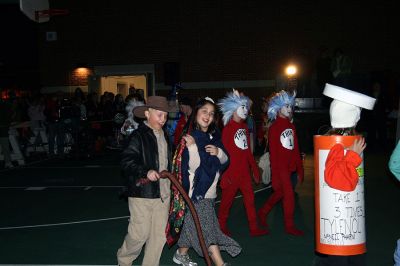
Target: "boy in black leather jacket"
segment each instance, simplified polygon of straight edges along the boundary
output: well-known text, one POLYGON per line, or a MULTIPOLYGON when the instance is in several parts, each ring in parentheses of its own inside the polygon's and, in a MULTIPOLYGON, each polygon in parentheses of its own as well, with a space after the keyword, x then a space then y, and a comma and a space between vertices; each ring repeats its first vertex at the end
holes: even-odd
POLYGON ((171 158, 171 147, 168 141, 168 137, 163 127, 167 119, 169 108, 166 98, 159 96, 149 96, 146 105, 136 107, 133 111, 136 116, 140 118, 146 118, 143 124, 131 134, 128 145, 122 153, 122 160, 121 162, 123 174, 128 179, 128 201, 130 213, 130 221, 128 227, 128 232, 122 245, 117 254, 118 264, 121 266, 131 266, 133 261, 140 255, 143 245, 146 244, 145 252, 142 264, 150 266, 158 265, 164 245, 166 241, 165 229, 167 221, 170 201, 170 181, 167 179, 160 179, 159 173, 164 170, 170 170, 171 158))

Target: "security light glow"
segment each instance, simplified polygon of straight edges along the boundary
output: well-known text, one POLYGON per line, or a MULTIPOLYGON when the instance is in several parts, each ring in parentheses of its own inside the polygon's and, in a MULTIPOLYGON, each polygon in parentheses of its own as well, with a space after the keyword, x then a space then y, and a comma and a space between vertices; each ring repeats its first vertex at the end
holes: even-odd
POLYGON ((296 74, 297 73, 297 69, 296 66, 292 65, 289 65, 286 69, 286 73, 288 76, 292 76, 296 74))

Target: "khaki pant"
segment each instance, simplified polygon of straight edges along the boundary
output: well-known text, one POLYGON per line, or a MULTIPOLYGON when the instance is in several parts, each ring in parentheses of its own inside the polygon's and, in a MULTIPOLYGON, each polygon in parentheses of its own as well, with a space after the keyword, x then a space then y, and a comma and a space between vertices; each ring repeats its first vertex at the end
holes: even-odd
POLYGON ((142 266, 158 266, 163 248, 166 242, 165 230, 168 216, 170 200, 169 198, 165 199, 163 203, 160 198, 156 199, 135 198, 129 197, 128 201, 130 213, 130 221, 128 227, 128 232, 122 245, 117 254, 118 264, 121 266, 131 266, 133 261, 140 255, 143 245, 146 244, 142 266))

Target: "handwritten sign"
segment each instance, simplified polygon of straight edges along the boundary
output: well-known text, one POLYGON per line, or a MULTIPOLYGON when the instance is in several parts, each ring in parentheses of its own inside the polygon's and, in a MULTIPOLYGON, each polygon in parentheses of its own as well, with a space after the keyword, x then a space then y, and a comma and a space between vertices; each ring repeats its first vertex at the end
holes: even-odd
POLYGON ((325 182, 324 177, 325 164, 329 151, 330 150, 319 150, 319 187, 320 223, 320 242, 324 244, 341 246, 354 245, 365 243, 365 217, 364 194, 364 167, 362 162, 357 168, 357 171, 359 175, 359 181, 354 191, 343 191, 332 188, 325 182))

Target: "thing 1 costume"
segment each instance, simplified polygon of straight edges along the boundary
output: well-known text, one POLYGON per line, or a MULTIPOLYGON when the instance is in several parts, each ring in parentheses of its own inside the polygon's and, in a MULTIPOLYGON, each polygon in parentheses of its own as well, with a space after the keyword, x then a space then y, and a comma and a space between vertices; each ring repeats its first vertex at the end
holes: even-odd
POLYGON ((268 199, 258 212, 260 219, 262 225, 267 226, 266 218, 268 214, 277 203, 282 200, 283 204, 284 220, 284 224, 286 232, 293 235, 302 235, 303 232, 295 228, 294 219, 295 200, 291 177, 292 173, 296 172, 300 183, 304 177, 302 161, 300 155, 296 131, 294 126, 291 121, 293 110, 295 95, 290 95, 285 91, 281 91, 271 98, 268 111, 268 116, 274 120, 268 131, 268 139, 270 155, 273 194, 268 199))

